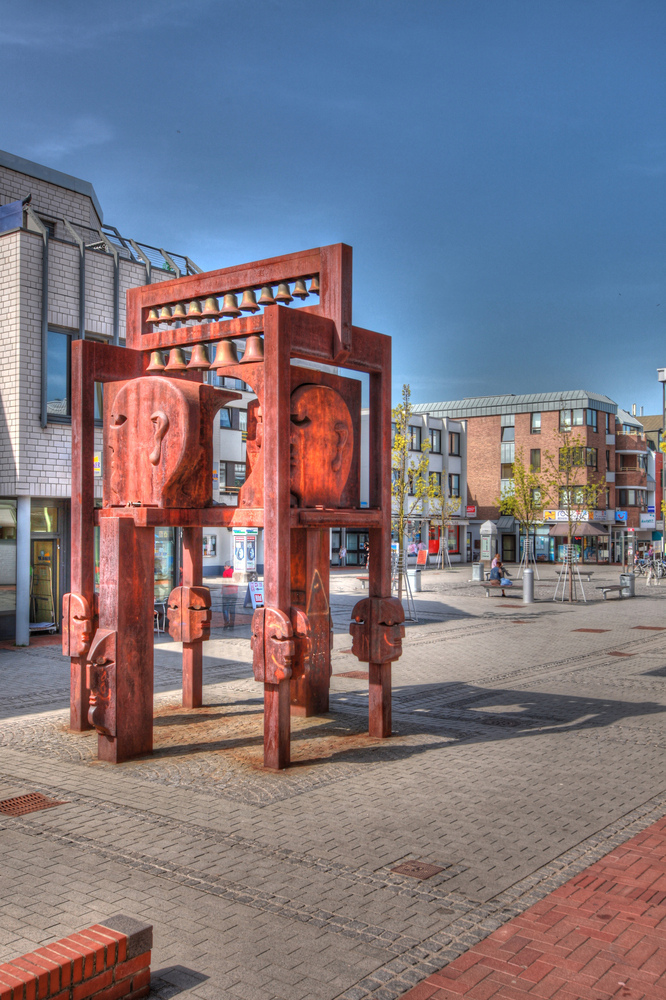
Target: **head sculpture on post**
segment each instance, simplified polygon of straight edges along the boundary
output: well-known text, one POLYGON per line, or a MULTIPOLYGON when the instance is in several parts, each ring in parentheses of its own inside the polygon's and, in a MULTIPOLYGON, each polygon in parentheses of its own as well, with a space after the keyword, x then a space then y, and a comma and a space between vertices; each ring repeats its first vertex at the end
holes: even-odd
POLYGON ((238 393, 226 392, 200 383, 161 377, 144 377, 125 382, 111 383, 105 397, 104 446, 104 507, 132 504, 162 507, 205 507, 212 502, 212 420, 217 410, 231 399, 239 398, 238 393))
POLYGON ((309 384, 300 386, 291 394, 290 483, 291 492, 300 507, 322 507, 333 508, 338 506, 350 473, 354 446, 353 420, 348 405, 338 392, 326 385, 309 384))

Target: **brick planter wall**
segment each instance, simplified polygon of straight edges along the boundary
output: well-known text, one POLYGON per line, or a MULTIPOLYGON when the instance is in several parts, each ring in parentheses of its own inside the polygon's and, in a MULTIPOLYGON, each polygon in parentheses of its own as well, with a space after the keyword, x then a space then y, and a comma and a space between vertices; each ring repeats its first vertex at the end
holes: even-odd
POLYGON ((8 962, 0 965, 0 1000, 102 1000, 134 999, 147 996, 150 990, 150 968, 152 941, 152 926, 122 915, 117 915, 107 920, 8 962))

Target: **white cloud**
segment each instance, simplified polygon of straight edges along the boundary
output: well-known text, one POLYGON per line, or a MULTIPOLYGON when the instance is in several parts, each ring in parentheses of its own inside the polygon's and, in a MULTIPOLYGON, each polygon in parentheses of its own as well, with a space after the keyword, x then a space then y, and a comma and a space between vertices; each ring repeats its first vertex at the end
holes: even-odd
POLYGON ((39 159, 58 160, 90 146, 100 145, 110 141, 115 133, 109 124, 91 115, 84 115, 76 118, 68 125, 49 135, 42 134, 39 142, 32 147, 31 154, 39 159))

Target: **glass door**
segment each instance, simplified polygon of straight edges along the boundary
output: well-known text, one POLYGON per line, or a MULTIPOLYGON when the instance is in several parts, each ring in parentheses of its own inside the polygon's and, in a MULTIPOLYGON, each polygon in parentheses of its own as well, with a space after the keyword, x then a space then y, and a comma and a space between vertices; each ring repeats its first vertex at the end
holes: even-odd
POLYGON ((60 543, 58 539, 46 539, 32 540, 31 545, 30 627, 35 626, 41 628, 56 627, 58 623, 57 610, 60 606, 59 569, 60 543))

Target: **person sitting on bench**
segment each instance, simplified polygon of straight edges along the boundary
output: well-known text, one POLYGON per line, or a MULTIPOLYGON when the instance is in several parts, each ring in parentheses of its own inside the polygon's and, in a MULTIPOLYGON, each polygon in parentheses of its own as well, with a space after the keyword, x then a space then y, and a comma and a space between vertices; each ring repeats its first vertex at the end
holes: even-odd
POLYGON ((500 557, 496 555, 491 565, 490 578, 492 585, 502 587, 502 596, 505 597, 505 587, 513 586, 513 582, 509 579, 506 571, 502 564, 500 557))

